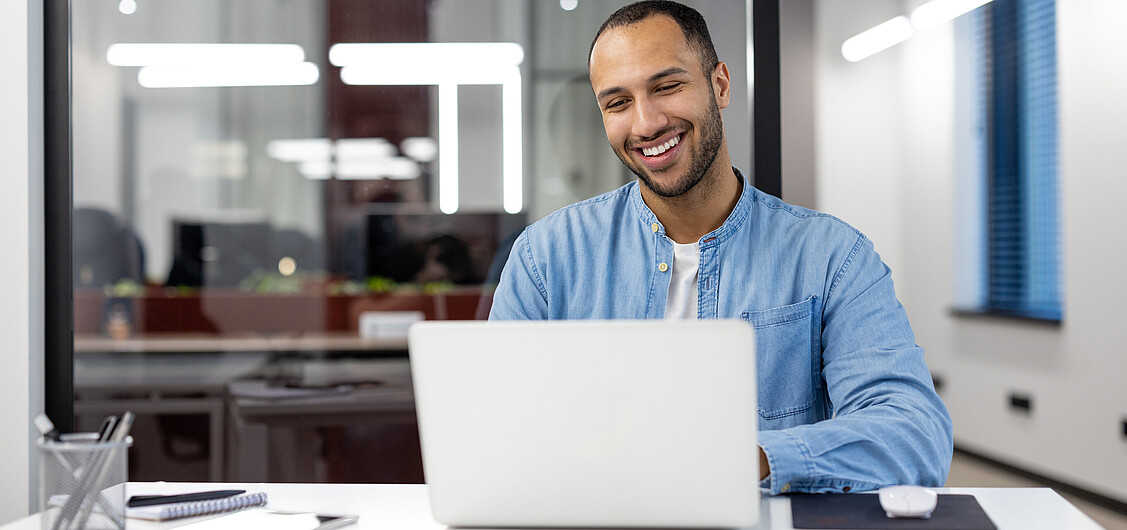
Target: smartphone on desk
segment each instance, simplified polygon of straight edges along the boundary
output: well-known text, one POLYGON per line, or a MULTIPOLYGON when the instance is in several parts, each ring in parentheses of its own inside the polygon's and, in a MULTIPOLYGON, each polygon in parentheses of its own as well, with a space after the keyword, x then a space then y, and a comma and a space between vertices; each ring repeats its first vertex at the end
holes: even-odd
POLYGON ((228 514, 176 527, 185 530, 243 530, 249 528, 283 528, 289 530, 327 530, 345 527, 354 524, 358 521, 358 515, 330 515, 307 512, 289 512, 258 508, 228 514))

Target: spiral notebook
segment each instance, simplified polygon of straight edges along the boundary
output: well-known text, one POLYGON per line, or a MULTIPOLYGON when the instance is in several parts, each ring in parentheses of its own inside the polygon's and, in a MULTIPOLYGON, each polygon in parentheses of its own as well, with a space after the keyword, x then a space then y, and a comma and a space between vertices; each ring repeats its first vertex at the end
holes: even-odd
POLYGON ((236 511, 251 507, 264 506, 267 502, 267 495, 261 492, 235 496, 221 499, 161 505, 127 508, 126 515, 131 518, 161 521, 204 515, 236 511))

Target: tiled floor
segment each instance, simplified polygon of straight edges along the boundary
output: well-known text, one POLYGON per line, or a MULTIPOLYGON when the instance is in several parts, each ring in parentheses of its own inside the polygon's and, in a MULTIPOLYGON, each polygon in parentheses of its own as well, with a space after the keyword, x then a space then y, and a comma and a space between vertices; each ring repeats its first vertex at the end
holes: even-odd
MULTIPOLYGON (((1044 485, 1010 473, 968 456, 956 453, 953 459, 951 469, 946 486, 951 487, 1044 487, 1044 485)), ((1127 515, 1104 508, 1067 494, 1061 494, 1099 524, 1110 530, 1127 530, 1127 515)))

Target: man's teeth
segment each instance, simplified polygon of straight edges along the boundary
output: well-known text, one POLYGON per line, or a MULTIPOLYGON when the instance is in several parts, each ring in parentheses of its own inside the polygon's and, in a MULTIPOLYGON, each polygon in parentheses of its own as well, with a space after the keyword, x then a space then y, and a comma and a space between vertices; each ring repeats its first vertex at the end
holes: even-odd
POLYGON ((675 136, 665 143, 657 146, 642 149, 643 155, 649 157, 660 155, 676 145, 679 141, 679 136, 675 136))

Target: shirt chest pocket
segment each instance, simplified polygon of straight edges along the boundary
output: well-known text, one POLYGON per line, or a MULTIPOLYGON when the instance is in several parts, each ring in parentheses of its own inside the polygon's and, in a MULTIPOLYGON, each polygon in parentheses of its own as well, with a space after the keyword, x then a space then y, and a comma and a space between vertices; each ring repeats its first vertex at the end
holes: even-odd
POLYGON ((744 312, 741 317, 748 321, 755 330, 758 378, 758 408, 761 418, 771 420, 802 413, 813 407, 820 384, 820 325, 818 297, 813 296, 799 303, 771 309, 744 312))

